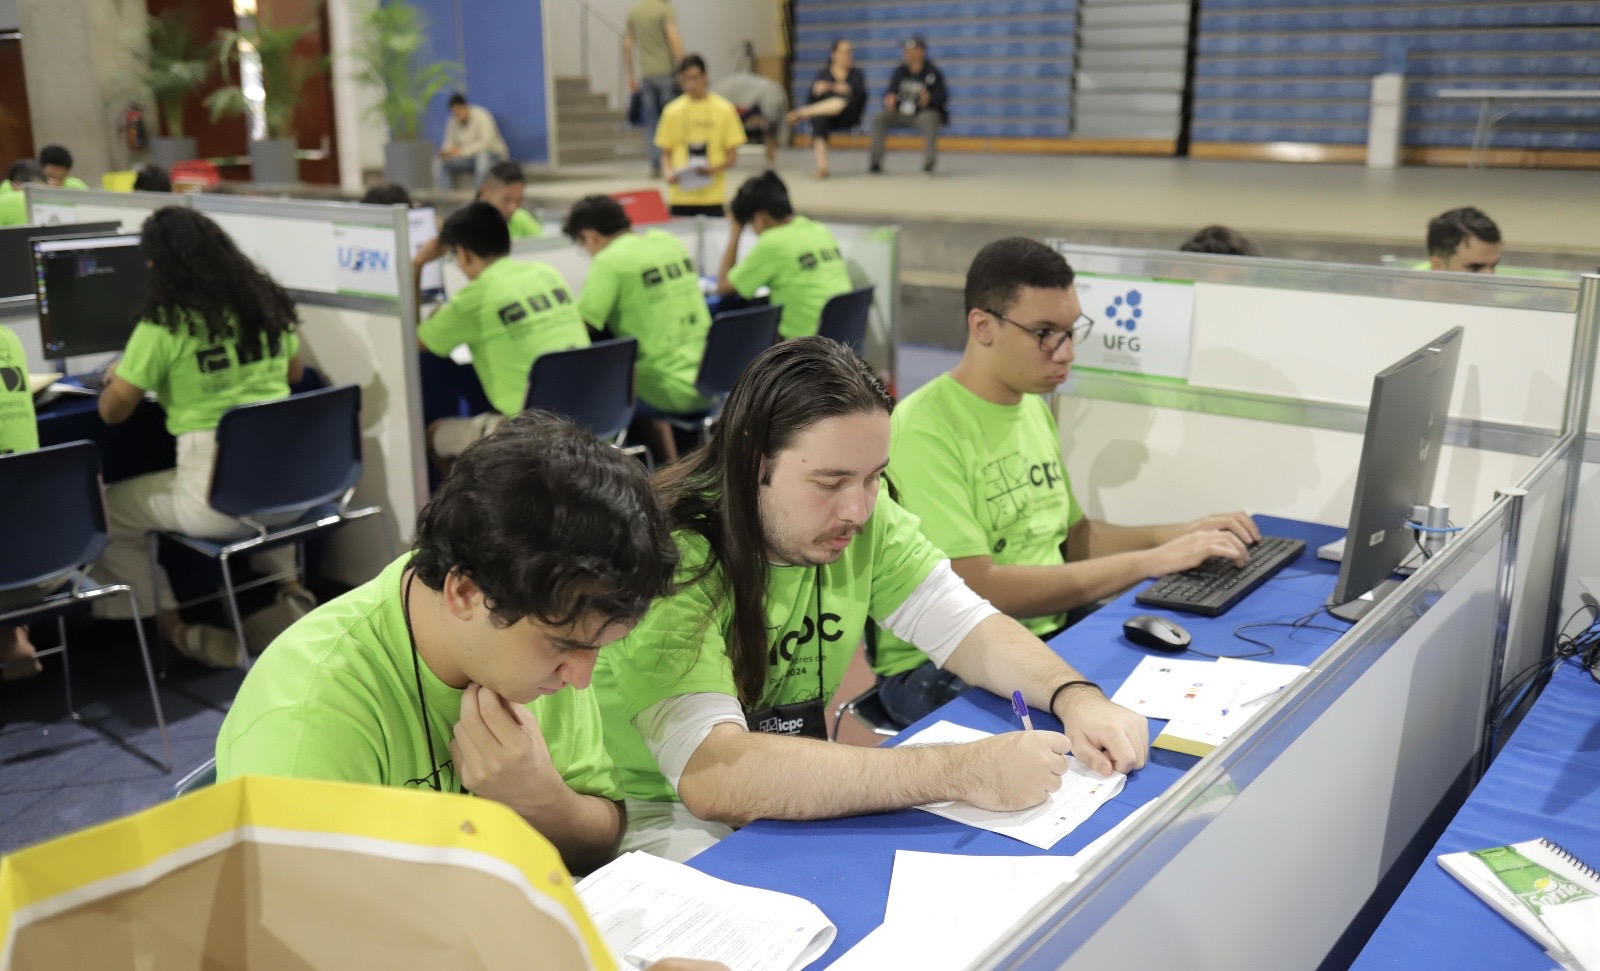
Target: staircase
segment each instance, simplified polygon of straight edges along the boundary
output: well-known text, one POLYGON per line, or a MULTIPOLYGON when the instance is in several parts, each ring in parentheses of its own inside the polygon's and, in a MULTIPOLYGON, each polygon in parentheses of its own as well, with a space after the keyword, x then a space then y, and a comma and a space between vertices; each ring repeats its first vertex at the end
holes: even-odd
POLYGON ((556 79, 555 128, 556 157, 551 161, 557 166, 645 158, 644 134, 641 130, 627 126, 626 113, 612 108, 603 94, 595 93, 584 78, 562 77, 556 79))

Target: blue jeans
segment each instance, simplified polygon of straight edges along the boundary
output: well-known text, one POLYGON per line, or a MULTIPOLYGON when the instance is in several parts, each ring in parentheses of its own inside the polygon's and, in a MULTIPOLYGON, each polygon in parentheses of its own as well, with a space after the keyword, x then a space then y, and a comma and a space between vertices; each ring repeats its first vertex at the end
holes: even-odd
POLYGON ((674 96, 674 82, 671 76, 643 78, 640 86, 642 117, 642 126, 644 130, 650 162, 653 171, 659 171, 661 166, 661 150, 655 143, 657 123, 664 107, 674 96))
POLYGON ((434 174, 436 187, 440 189, 452 189, 454 175, 469 172, 474 176, 474 190, 480 187, 483 180, 492 166, 504 159, 498 153, 486 151, 470 156, 456 157, 448 160, 434 157, 434 174))
POLYGON ((927 661, 918 667, 893 676, 880 676, 878 680, 879 698, 886 713, 902 728, 921 719, 968 689, 967 683, 950 671, 940 669, 931 661, 927 661))

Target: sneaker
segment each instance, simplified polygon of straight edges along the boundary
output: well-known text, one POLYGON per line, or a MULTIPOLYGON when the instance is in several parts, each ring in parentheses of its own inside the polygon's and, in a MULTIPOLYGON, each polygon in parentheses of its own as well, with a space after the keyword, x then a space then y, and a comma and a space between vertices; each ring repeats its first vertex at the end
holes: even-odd
POLYGON ((273 603, 245 617, 243 623, 247 648, 253 654, 260 654, 286 629, 317 606, 316 598, 308 589, 298 586, 291 588, 281 589, 273 603))
POLYGON ((234 633, 211 625, 185 623, 179 629, 179 637, 171 644, 180 654, 208 667, 219 669, 238 668, 245 662, 244 652, 234 633))
POLYGON ((868 173, 875 175, 883 174, 883 170, 880 163, 873 162, 869 166, 868 173))

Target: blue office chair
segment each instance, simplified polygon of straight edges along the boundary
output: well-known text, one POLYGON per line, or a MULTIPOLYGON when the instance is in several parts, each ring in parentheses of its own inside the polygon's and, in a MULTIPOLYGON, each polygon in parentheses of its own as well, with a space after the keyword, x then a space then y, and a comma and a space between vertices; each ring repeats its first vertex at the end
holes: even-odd
POLYGON ((713 403, 708 410, 699 413, 666 416, 665 420, 675 427, 699 433, 702 443, 707 439, 735 382, 755 358, 777 341, 782 306, 771 305, 738 309, 718 314, 712 321, 695 384, 697 391, 713 403))
POLYGON ((182 777, 179 781, 175 783, 169 794, 168 799, 175 799, 215 784, 216 780, 216 761, 214 757, 209 759, 182 777))
MULTIPOLYGON (((5 556, 0 556, 0 627, 14 627, 30 617, 55 615, 61 645, 37 653, 40 658, 61 654, 68 712, 74 720, 82 720, 73 701, 65 617, 67 610, 106 596, 126 594, 133 617, 139 616, 134 590, 126 584, 91 586, 84 571, 100 556, 108 543, 108 524, 101 486, 98 452, 91 442, 75 442, 0 457, 0 536, 4 537, 5 556)), ((163 748, 162 770, 171 771, 171 749, 143 625, 135 620, 135 630, 163 748)))
POLYGON ((643 446, 625 447, 625 438, 635 410, 634 368, 638 349, 638 340, 632 337, 597 342, 588 346, 544 354, 536 359, 531 369, 524 407, 542 409, 563 416, 600 439, 611 443, 631 454, 643 451, 643 446))
POLYGON ((284 579, 276 575, 235 586, 229 566, 232 558, 291 543, 296 547, 295 575, 303 575, 305 538, 381 511, 381 506, 349 507, 355 487, 362 475, 359 387, 344 385, 236 407, 224 413, 216 429, 216 451, 209 497, 211 508, 237 520, 253 534, 236 540, 215 540, 173 532, 151 533, 150 553, 153 570, 162 540, 173 542, 218 561, 239 647, 240 664, 248 662, 247 642, 237 600, 238 591, 284 579))
POLYGON ((858 355, 865 356, 865 342, 874 289, 871 285, 860 289, 837 295, 825 304, 820 314, 818 334, 850 346, 858 355))

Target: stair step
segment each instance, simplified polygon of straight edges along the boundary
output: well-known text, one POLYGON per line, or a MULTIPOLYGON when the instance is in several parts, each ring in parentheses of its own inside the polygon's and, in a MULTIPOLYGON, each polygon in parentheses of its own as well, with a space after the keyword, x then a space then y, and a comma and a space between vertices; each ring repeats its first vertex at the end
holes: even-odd
POLYGON ((557 110, 568 109, 591 110, 609 108, 609 102, 604 94, 592 92, 571 93, 561 92, 556 96, 555 103, 557 110))
POLYGON ((643 140, 643 134, 640 130, 622 127, 616 123, 608 121, 574 121, 558 118, 555 129, 563 139, 592 139, 596 140, 609 138, 614 135, 643 140))

